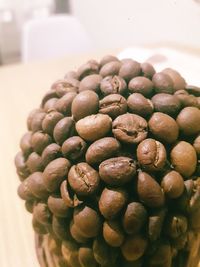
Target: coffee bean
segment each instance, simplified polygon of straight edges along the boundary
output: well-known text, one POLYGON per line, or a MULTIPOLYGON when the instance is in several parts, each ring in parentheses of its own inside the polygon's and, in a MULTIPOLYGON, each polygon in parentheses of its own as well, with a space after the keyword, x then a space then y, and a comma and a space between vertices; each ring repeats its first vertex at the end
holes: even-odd
POLYGON ((26 162, 26 164, 28 168, 31 173, 38 171, 43 171, 43 167, 44 169, 41 156, 36 153, 37 152, 32 152, 29 156, 26 162))
POLYGON ((80 247, 79 252, 79 261, 81 265, 81 267, 89 267, 87 266, 94 267, 98 267, 97 264, 97 262, 95 260, 92 248, 88 247, 80 247))
POLYGON ((120 247, 122 244, 124 240, 124 234, 122 229, 118 221, 105 221, 103 225, 103 236, 105 240, 110 246, 115 247, 120 247))
POLYGON ((68 227, 69 223, 68 218, 67 219, 65 218, 57 217, 54 215, 53 214, 52 223, 52 227, 53 233, 56 237, 57 239, 62 240, 70 240, 69 242, 71 242, 71 237, 68 227))
POLYGON ((160 186, 155 179, 152 178, 148 173, 140 171, 138 175, 137 187, 137 191, 140 201, 142 202, 149 207, 150 207, 154 208, 163 206, 165 201, 164 195, 162 190, 160 186))
POLYGON ((28 186, 31 192, 36 198, 43 199, 47 199, 47 198, 49 194, 45 187, 42 175, 42 172, 34 172, 34 173, 30 175, 27 179, 28 186))
POLYGON ((182 108, 187 107, 198 107, 198 101, 197 97, 196 97, 193 95, 189 95, 187 91, 185 90, 179 90, 175 92, 176 97, 178 98, 181 104, 182 108))
POLYGON ((84 236, 89 238, 97 236, 100 230, 101 226, 101 219, 99 214, 93 209, 87 206, 83 206, 81 207, 77 207, 74 209, 74 213, 73 217, 75 225, 78 227, 84 236))
POLYGON ((190 226, 195 232, 199 232, 200 228, 200 209, 198 209, 196 210, 190 214, 189 218, 189 222, 190 226))
POLYGON ((71 107, 73 118, 77 121, 85 117, 90 115, 95 114, 98 112, 99 104, 99 100, 98 95, 94 92, 89 90, 85 90, 77 95, 74 99, 72 103, 72 109, 71 107))
POLYGON ((181 103, 178 97, 175 95, 168 94, 164 93, 162 93, 154 95, 152 99, 151 99, 154 106, 155 111, 156 111, 160 112, 165 113, 173 117, 177 115, 181 108, 181 103))
POLYGON ((48 232, 45 226, 37 221, 33 216, 32 221, 32 225, 35 232, 41 235, 44 235, 48 233, 48 232))
POLYGON ((100 61, 100 65, 101 67, 106 64, 113 61, 119 61, 119 59, 115 56, 111 55, 107 55, 103 57, 100 61))
POLYGON ((37 113, 39 113, 43 112, 42 109, 38 108, 37 109, 33 109, 29 114, 27 120, 27 127, 30 132, 32 129, 32 121, 34 117, 37 113))
POLYGON ((113 76, 107 76, 101 81, 100 85, 100 89, 103 95, 115 94, 119 94, 124 95, 127 91, 127 85, 124 79, 119 76, 115 75, 113 76))
POLYGON ((23 181, 18 187, 18 188, 17 192, 20 198, 24 200, 33 200, 34 198, 34 197, 30 189, 29 184, 27 180, 27 179, 23 181))
POLYGON ((56 111, 53 110, 48 113, 47 113, 42 122, 42 127, 43 131, 49 134, 50 135, 52 135, 54 128, 58 121, 62 119, 64 116, 60 113, 56 111))
POLYGON ((127 201, 128 197, 127 192, 123 189, 119 188, 111 189, 105 188, 102 193, 99 202, 99 209, 101 213, 105 218, 109 220, 114 218, 118 216, 120 212, 125 205, 127 201))
POLYGON ((48 91, 47 92, 42 99, 41 106, 43 109, 45 105, 47 101, 48 101, 53 98, 57 98, 57 95, 55 90, 53 89, 52 89, 48 91))
POLYGON ((97 114, 95 115, 91 115, 84 118, 80 120, 76 123, 76 129, 79 135, 84 139, 88 141, 94 141, 106 136, 111 129, 111 125, 112 121, 110 117, 107 115, 101 114, 97 114))
POLYGON ((185 233, 184 234, 178 237, 171 240, 171 242, 172 246, 179 250, 180 250, 184 249, 187 244, 188 235, 189 234, 185 233))
POLYGON ((59 189, 61 182, 67 177, 70 166, 70 162, 67 159, 63 158, 57 158, 49 163, 44 170, 43 175, 43 177, 44 183, 49 192, 57 191, 55 190, 59 189))
POLYGON ((137 202, 130 202, 127 207, 122 220, 123 224, 123 227, 127 234, 135 234, 139 232, 144 225, 147 220, 147 212, 143 205, 141 203, 137 202))
POLYGON ((170 153, 171 163, 176 171, 178 172, 185 177, 190 177, 194 172, 196 168, 197 163, 197 159, 196 152, 194 148, 190 143, 183 141, 179 141, 173 148, 170 153))
POLYGON ((77 79, 71 78, 66 78, 68 79, 59 80, 54 83, 51 87, 52 89, 56 91, 56 93, 59 98, 63 96, 67 93, 72 92, 76 92, 78 91, 79 83, 80 83, 77 79))
POLYGON ((57 144, 62 145, 65 140, 73 135, 75 130, 75 123, 72 117, 64 117, 64 118, 58 121, 54 128, 53 132, 53 136, 57 144))
POLYGON ((78 248, 79 248, 77 243, 74 240, 70 239, 71 240, 65 240, 63 241, 61 246, 62 256, 63 256, 65 260, 65 265, 67 262, 67 265, 71 267, 76 267, 74 266, 80 267, 80 265, 78 261, 76 264, 77 265, 72 265, 72 260, 74 263, 74 256, 76 256, 76 254, 78 259, 78 248))
POLYGON ((162 170, 166 162, 167 156, 165 148, 163 144, 158 141, 157 141, 153 139, 149 138, 144 140, 138 145, 137 152, 137 158, 139 163, 144 170, 151 171, 157 171, 162 170))
POLYGON ((24 156, 22 152, 21 151, 17 153, 15 157, 15 165, 17 170, 17 174, 19 175, 20 180, 22 180, 22 181, 29 176, 30 172, 27 166, 25 157, 24 156))
POLYGON ((163 72, 158 72, 160 73, 155 73, 152 79, 153 85, 154 85, 154 89, 156 93, 162 93, 173 94, 174 92, 174 84, 172 78, 167 74, 163 72))
POLYGON ((199 158, 200 156, 200 135, 198 135, 195 139, 193 145, 195 149, 198 156, 199 158))
POLYGON ((131 144, 136 144, 140 142, 146 138, 147 136, 147 123, 145 119, 137 115, 128 113, 118 116, 113 122, 113 127, 112 131, 115 137, 116 138, 120 141, 131 144))
POLYGON ((31 145, 32 132, 28 132, 26 133, 22 136, 22 137, 20 141, 20 147, 23 153, 26 157, 32 152, 32 143, 31 145))
POLYGON ((55 108, 58 112, 63 114, 67 116, 71 116, 71 108, 72 102, 75 97, 78 94, 75 92, 69 92, 67 93, 59 99, 58 100, 55 105, 55 108))
POLYGON ((50 195, 48 199, 48 202, 47 202, 49 210, 57 217, 63 217, 63 218, 71 216, 70 215, 70 209, 64 202, 62 198, 58 195, 50 195))
POLYGON ((119 142, 114 138, 110 137, 105 137, 103 138, 98 140, 91 144, 88 149, 86 153, 86 162, 92 165, 99 163, 106 159, 116 155, 119 151, 121 146, 119 142))
POLYGON ((78 79, 78 75, 77 75, 76 71, 69 71, 65 74, 64 79, 72 78, 77 79, 78 79))
POLYGON ((58 100, 58 98, 52 98, 50 99, 45 103, 44 107, 44 111, 47 113, 51 111, 51 110, 55 110, 55 106, 58 100))
POLYGON ((147 266, 162 266, 169 267, 171 266, 172 254, 172 250, 170 244, 166 241, 161 241, 158 245, 156 251, 148 258, 148 262, 146 263, 150 264, 147 266))
POLYGON ((141 77, 139 76, 130 80, 129 85, 128 83, 128 88, 131 93, 139 93, 145 96, 146 97, 148 97, 152 94, 153 90, 153 85, 152 81, 145 77, 141 77))
POLYGON ((37 221, 43 225, 49 225, 51 224, 52 216, 50 211, 47 205, 48 204, 46 204, 42 202, 38 203, 34 206, 33 212, 33 216, 37 221))
POLYGON ((87 243, 88 239, 89 238, 84 237, 84 236, 81 232, 79 228, 74 224, 73 219, 70 224, 70 232, 72 236, 75 240, 76 242, 81 243, 87 243))
POLYGON ((159 239, 160 237, 166 213, 166 209, 158 209, 160 210, 155 210, 149 215, 148 230, 148 236, 151 241, 155 241, 159 239))
POLYGON ((32 119, 29 120, 31 120, 30 123, 31 124, 30 129, 33 132, 41 131, 42 129, 42 124, 43 120, 46 116, 46 113, 41 111, 38 111, 32 115, 32 119))
POLYGON ((84 202, 82 201, 80 201, 76 195, 76 194, 73 193, 71 188, 70 188, 69 184, 67 180, 64 180, 61 185, 60 188, 60 192, 63 200, 68 207, 75 207, 80 205, 84 202))
POLYGON ((133 261, 139 259, 144 253, 146 249, 147 245, 147 240, 145 239, 140 235, 134 235, 132 236, 128 236, 123 244, 121 248, 122 253, 125 259, 129 261, 133 261))
POLYGON ((106 114, 110 116, 112 118, 116 118, 116 117, 125 113, 126 113, 127 109, 127 104, 126 99, 122 96, 118 94, 110 94, 102 99, 99 103, 99 113, 106 114))
POLYGON ((52 138, 48 134, 44 133, 41 131, 37 132, 35 132, 31 137, 31 145, 34 151, 38 153, 39 154, 41 154, 45 148, 46 147, 50 144, 52 143, 52 138))
POLYGON ((61 147, 57 144, 53 143, 49 145, 43 150, 41 157, 42 157, 42 163, 45 168, 51 161, 52 161, 57 158, 61 156, 61 147))
POLYGON ((185 88, 186 91, 190 94, 194 95, 198 97, 200 96, 200 87, 195 86, 191 85, 186 85, 185 88))
POLYGON ((136 173, 136 165, 134 161, 130 158, 126 157, 117 157, 115 158, 110 158, 102 162, 99 167, 99 174, 102 180, 109 185, 118 186, 122 185, 128 182, 132 179, 133 179, 136 173))
POLYGON ((141 71, 141 67, 139 62, 138 64, 138 62, 133 60, 131 60, 123 62, 119 70, 119 76, 120 76, 127 81, 129 81, 133 78, 139 75, 141 71))
POLYGON ((186 84, 185 80, 180 74, 180 73, 175 70, 171 68, 164 68, 166 69, 162 70, 162 72, 167 74, 168 75, 169 75, 173 82, 174 86, 174 90, 177 91, 185 88, 186 84))
POLYGON ((179 134, 179 130, 178 126, 176 122, 173 118, 166 114, 159 112, 155 112, 150 119, 148 123, 149 124, 149 128, 152 134, 157 138, 164 142, 169 143, 174 143, 177 139, 179 134))
POLYGON ((82 65, 78 68, 77 73, 79 80, 81 80, 85 77, 92 74, 97 74, 99 70, 99 65, 97 61, 93 60, 89 60, 88 62, 82 65))
POLYGON ((153 76, 156 72, 154 68, 150 63, 146 62, 142 63, 141 64, 141 71, 143 76, 147 78, 152 79, 153 76))
POLYGON ((185 233, 186 233, 188 226, 187 218, 185 216, 178 214, 169 214, 167 218, 166 219, 165 223, 164 232, 165 234, 172 238, 176 238, 180 236, 185 233))
POLYGON ((101 67, 99 74, 103 77, 105 77, 111 75, 118 75, 121 65, 121 62, 119 61, 111 61, 107 63, 101 67))
POLYGON ((35 204, 35 201, 33 200, 26 200, 25 203, 25 207, 26 209, 29 213, 33 213, 33 209, 35 204))
POLYGON ((62 152, 63 156, 71 160, 76 160, 78 159, 85 153, 87 145, 86 143, 81 137, 77 136, 72 136, 65 141, 62 146, 62 152))
POLYGON ((198 134, 200 131, 200 111, 198 108, 194 107, 185 107, 187 108, 182 109, 178 116, 177 117, 177 122, 180 129, 183 134, 188 136, 198 134))
POLYGON ((152 114, 154 108, 152 103, 151 100, 148 99, 143 96, 142 94, 138 93, 134 93, 130 95, 127 100, 128 107, 130 112, 141 116, 144 117, 146 117, 152 114))
POLYGON ((97 93, 100 91, 100 85, 102 78, 102 76, 98 74, 92 74, 88 76, 87 76, 81 80, 79 88, 79 92, 86 91, 84 90, 89 90, 93 91, 97 93))
POLYGON ((180 197, 184 190, 184 182, 183 178, 178 172, 174 171, 170 171, 170 172, 166 174, 163 178, 161 183, 161 187, 163 188, 165 194, 170 198, 175 198, 180 197))

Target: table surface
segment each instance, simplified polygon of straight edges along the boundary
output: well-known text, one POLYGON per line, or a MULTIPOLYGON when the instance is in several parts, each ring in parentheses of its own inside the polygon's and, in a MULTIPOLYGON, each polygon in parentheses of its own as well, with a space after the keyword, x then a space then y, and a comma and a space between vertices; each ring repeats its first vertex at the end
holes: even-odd
POLYGON ((28 64, 24 65, 22 64, 3 67, 0 68, 0 267, 39 267, 35 253, 33 231, 31 225, 31 216, 25 211, 24 204, 17 195, 17 187, 19 183, 15 170, 13 161, 15 155, 19 149, 19 141, 22 135, 26 130, 26 122, 27 114, 34 108, 38 106, 43 95, 49 89, 51 84, 56 80, 63 77, 68 70, 76 69, 81 64, 95 55, 94 58, 98 59, 106 52, 102 50, 102 53, 96 53, 89 55, 84 55, 73 57, 67 57, 62 59, 28 64))

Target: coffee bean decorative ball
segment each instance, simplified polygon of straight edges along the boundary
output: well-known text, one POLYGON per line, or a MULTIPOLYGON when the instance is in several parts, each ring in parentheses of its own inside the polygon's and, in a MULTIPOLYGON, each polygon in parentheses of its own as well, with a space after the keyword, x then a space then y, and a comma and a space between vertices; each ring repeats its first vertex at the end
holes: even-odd
POLYGON ((196 267, 199 255, 200 215, 200 87, 189 85, 177 71, 169 68, 157 73, 151 64, 145 62, 140 63, 130 59, 119 60, 116 56, 107 55, 99 61, 91 60, 82 65, 75 71, 68 72, 63 79, 56 81, 44 96, 39 107, 30 112, 27 121, 27 131, 22 137, 20 143, 20 151, 15 158, 15 163, 20 182, 17 193, 25 202, 26 209, 32 214, 33 227, 39 239, 49 237, 49 255, 53 254, 58 261, 44 266, 69 267, 180 267, 189 266, 196 267))

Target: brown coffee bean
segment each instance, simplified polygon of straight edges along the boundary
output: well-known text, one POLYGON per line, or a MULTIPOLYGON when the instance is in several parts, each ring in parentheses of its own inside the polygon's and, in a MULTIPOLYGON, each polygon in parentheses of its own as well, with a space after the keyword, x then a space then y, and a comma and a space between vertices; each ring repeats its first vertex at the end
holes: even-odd
POLYGON ((57 144, 53 143, 49 145, 43 150, 41 157, 42 157, 42 163, 45 168, 50 162, 59 157, 61 157, 61 147, 57 144))
POLYGON ((42 122, 42 127, 43 131, 49 134, 50 135, 52 135, 54 128, 58 121, 62 119, 64 117, 63 114, 62 114, 58 112, 53 110, 46 114, 46 115, 42 122))
POLYGON ((190 214, 189 218, 189 222, 190 226, 195 232, 199 232, 200 228, 200 209, 198 209, 196 210, 190 214))
POLYGON ((32 129, 32 121, 34 117, 37 113, 41 113, 42 112, 43 114, 43 110, 39 108, 35 109, 33 109, 29 114, 27 120, 27 127, 30 132, 32 129))
POLYGON ((179 134, 179 130, 178 126, 176 122, 173 118, 166 114, 159 112, 155 112, 150 119, 148 123, 149 124, 149 128, 153 135, 157 138, 164 142, 169 143, 174 143, 177 139, 179 134))
POLYGON ((133 78, 139 75, 140 75, 141 69, 140 63, 137 63, 139 62, 132 60, 127 61, 123 62, 119 70, 119 76, 120 76, 126 80, 126 81, 130 81, 133 78))
POLYGON ((117 217, 120 212, 127 202, 128 196, 127 192, 123 189, 119 188, 111 189, 105 188, 102 193, 99 202, 99 209, 101 213, 105 218, 109 220, 114 218, 117 217))
POLYGON ((22 181, 29 176, 30 172, 27 166, 25 157, 24 156, 22 152, 21 151, 17 153, 15 157, 15 165, 17 170, 17 174, 18 174, 21 181, 22 181))
POLYGON ((84 236, 81 232, 79 228, 74 224, 73 219, 70 224, 70 232, 72 236, 75 240, 76 242, 81 243, 87 243, 88 239, 89 238, 84 237, 84 236))
POLYGON ((89 90, 85 90, 85 91, 79 93, 74 99, 72 103, 72 109, 71 107, 73 118, 77 121, 85 117, 90 115, 95 114, 98 112, 99 104, 99 99, 98 95, 94 92, 89 90))
POLYGON ((93 74, 88 76, 87 76, 81 80, 79 88, 79 92, 85 91, 86 90, 90 90, 95 92, 98 93, 100 89, 100 85, 102 78, 102 76, 98 74, 93 74))
POLYGON ((145 96, 146 97, 148 97, 152 94, 153 90, 153 85, 152 81, 145 77, 141 77, 139 76, 130 80, 129 85, 128 83, 128 88, 131 93, 139 93, 145 96))
POLYGON ((41 154, 45 148, 46 147, 50 144, 52 143, 52 138, 48 134, 44 133, 41 131, 33 133, 32 137, 31 138, 31 145, 34 151, 38 153, 39 154, 41 154))
POLYGON ((33 212, 33 216, 37 221, 43 225, 49 225, 51 224, 52 216, 52 215, 47 205, 47 204, 40 202, 41 203, 37 203, 34 207, 33 212))
POLYGON ((72 78, 77 79, 78 79, 78 75, 77 75, 76 71, 69 71, 65 74, 64 79, 72 78))
POLYGON ((68 207, 75 207, 81 204, 82 204, 83 201, 80 201, 77 197, 72 191, 67 181, 68 180, 64 180, 61 185, 60 188, 60 192, 63 200, 68 207))
POLYGON ((29 213, 33 213, 33 209, 35 204, 35 201, 33 200, 26 200, 25 203, 25 207, 26 209, 29 213))
POLYGON ((154 208, 163 206, 165 201, 164 195, 162 190, 160 186, 156 180, 151 177, 148 173, 140 171, 138 175, 137 190, 138 195, 141 202, 142 202, 149 207, 150 207, 154 208))
POLYGON ((172 251, 171 247, 169 243, 165 241, 161 241, 158 245, 156 251, 149 257, 148 258, 148 266, 157 266, 170 267, 171 265, 172 255, 172 251))
POLYGON ((198 98, 193 95, 189 95, 187 91, 185 90, 179 90, 175 92, 176 97, 178 98, 181 104, 182 108, 187 107, 199 107, 198 100, 198 98))
POLYGON ((72 117, 64 117, 64 118, 58 121, 54 128, 53 132, 53 136, 57 144, 62 145, 65 140, 73 135, 75 131, 75 123, 72 117))
POLYGON ((197 159, 196 152, 193 146, 189 143, 184 141, 180 141, 175 145, 171 151, 170 155, 171 159, 171 162, 175 170, 185 177, 190 177, 194 172, 196 168, 197 163, 197 159))
POLYGON ((193 145, 195 149, 198 156, 199 158, 200 156, 200 135, 198 135, 195 139, 193 145))
POLYGON ((32 132, 29 132, 25 133, 22 137, 20 141, 20 147, 24 155, 25 156, 27 157, 32 151, 32 143, 31 145, 32 132))
POLYGON ((178 237, 171 240, 171 242, 172 246, 178 250, 181 250, 185 248, 187 244, 188 240, 186 239, 188 239, 188 235, 187 232, 182 235, 178 237))
POLYGON ((84 162, 72 166, 68 174, 68 180, 71 187, 78 195, 87 196, 95 193, 99 186, 100 178, 98 172, 94 169, 88 164, 84 162))
POLYGON ((67 241, 71 242, 71 238, 72 239, 68 228, 69 224, 68 217, 67 219, 65 218, 57 217, 54 215, 53 214, 52 221, 52 226, 53 234, 55 235, 57 239, 62 240, 69 240, 67 241))
POLYGON ((155 241, 159 239, 160 237, 166 213, 166 209, 158 209, 160 210, 155 210, 149 215, 148 230, 148 236, 151 241, 155 241))
POLYGON ((115 56, 111 55, 107 55, 103 57, 100 61, 100 65, 101 67, 106 64, 113 61, 119 61, 119 59, 115 56))
POLYGON ((154 139, 149 138, 144 140, 138 145, 137 152, 137 158, 139 163, 144 170, 151 171, 157 171, 162 170, 166 162, 167 157, 166 150, 163 144, 159 142, 154 139))
POLYGON ((49 99, 45 104, 44 107, 44 111, 47 113, 52 110, 55 110, 55 106, 58 100, 58 98, 53 98, 49 99))
POLYGON ((120 247, 122 244, 124 240, 124 234, 122 229, 118 221, 105 221, 103 225, 103 236, 105 240, 110 246, 115 247, 120 247))
POLYGON ((85 77, 89 75, 96 74, 98 74, 99 69, 99 65, 97 61, 93 60, 89 60, 88 62, 82 65, 78 68, 77 73, 79 80, 81 80, 85 77))
MULTIPOLYGON (((79 248, 77 243, 72 239, 70 237, 70 240, 65 240, 62 242, 61 249, 62 255, 64 258, 66 262, 65 264, 67 263, 70 267, 72 266, 74 267, 74 265, 72 265, 71 258, 72 260, 72 255, 78 253, 78 248, 79 248)), ((77 266, 78 267, 80 267, 79 263, 77 266)))
POLYGON ((98 140, 91 144, 88 149, 85 156, 86 156, 86 162, 92 165, 95 164, 100 163, 104 160, 111 157, 116 155, 119 151, 121 146, 119 142, 114 138, 110 137, 105 137, 103 138, 98 140))
POLYGON ((34 172, 34 173, 30 175, 27 179, 28 186, 31 192, 36 198, 43 199, 47 199, 47 198, 49 194, 45 186, 43 181, 42 172, 34 172))
POLYGON ((59 189, 61 182, 67 177, 70 166, 70 162, 67 159, 63 158, 57 158, 49 163, 44 170, 43 175, 44 183, 48 191, 52 192, 57 190, 58 189, 59 189))
POLYGON ((34 197, 30 189, 29 184, 27 180, 27 179, 23 181, 18 187, 18 188, 17 192, 20 198, 24 200, 33 200, 34 198, 34 197))
POLYGON ((153 84, 155 92, 158 93, 162 93, 173 94, 174 92, 174 84, 172 78, 167 74, 163 72, 158 72, 160 73, 155 73, 152 79, 153 84))
POLYGON ((49 210, 57 217, 64 217, 62 218, 69 217, 70 215, 70 209, 64 202, 62 198, 58 195, 50 195, 47 202, 49 210))
POLYGON ((136 144, 140 142, 146 138, 147 136, 147 123, 145 119, 137 115, 128 113, 118 116, 113 122, 112 131, 115 137, 116 138, 120 141, 131 144, 136 144))
POLYGON ((176 238, 180 236, 185 233, 186 233, 188 226, 187 218, 185 216, 178 214, 169 214, 165 222, 164 233, 168 235, 168 236, 172 238, 176 238))
POLYGON ((32 132, 36 132, 42 130, 42 124, 44 117, 45 119, 46 113, 41 111, 37 111, 38 112, 34 113, 34 116, 33 114, 30 124, 31 122, 30 130, 32 130, 32 132))
POLYGON ((110 94, 102 99, 99 103, 99 113, 106 114, 110 116, 112 118, 116 118, 116 117, 125 113, 126 113, 127 109, 127 104, 126 99, 122 96, 118 94, 110 94))
POLYGON ((79 252, 79 261, 81 265, 81 267, 89 267, 87 266, 93 267, 97 267, 97 262, 95 260, 92 248, 88 247, 80 247, 79 252))
POLYGON ((135 235, 133 236, 128 236, 123 244, 121 248, 122 253, 125 259, 129 261, 133 261, 139 259, 144 253, 146 249, 147 245, 147 240, 145 239, 140 235, 135 235))
POLYGON ((180 73, 173 69, 169 68, 164 68, 166 69, 162 70, 162 72, 167 74, 168 75, 169 75, 173 82, 174 86, 174 90, 177 91, 185 88, 186 84, 185 80, 180 74, 180 73))
POLYGON ((146 117, 152 114, 154 108, 152 103, 151 100, 148 99, 143 96, 142 94, 138 93, 134 93, 130 95, 127 100, 128 107, 130 112, 141 116, 144 117, 146 117))
POLYGON ((62 146, 62 152, 63 156, 71 160, 76 160, 80 158, 85 153, 87 145, 86 143, 81 137, 77 136, 72 136, 65 141, 62 146))
POLYGON ((53 98, 56 98, 57 96, 56 91, 53 89, 52 89, 48 91, 47 92, 42 99, 41 106, 43 108, 45 107, 43 106, 47 103, 46 102, 53 98))
POLYGON ((59 99, 58 100, 55 105, 55 108, 58 112, 63 114, 67 116, 71 116, 71 107, 73 100, 77 94, 76 92, 69 92, 67 93, 59 99))
POLYGON ((44 235, 48 233, 48 232, 45 226, 37 221, 33 216, 32 221, 32 225, 35 232, 41 235, 44 235))
POLYGON ((156 72, 154 68, 150 63, 146 62, 142 63, 141 64, 141 71, 143 76, 147 78, 152 79, 153 76, 156 72))
POLYGON ((185 107, 187 108, 182 109, 178 116, 177 117, 177 122, 180 129, 183 134, 188 136, 198 134, 200 131, 200 111, 198 108, 194 107, 185 107))
POLYGON ((113 76, 107 76, 102 80, 100 85, 100 89, 103 95, 118 94, 124 95, 127 91, 127 85, 124 79, 119 76, 115 75, 113 76))
POLYGON ((119 61, 111 61, 107 63, 101 67, 99 74, 103 77, 105 77, 111 75, 118 75, 120 67, 121 67, 121 62, 119 61))
POLYGON ((106 136, 111 129, 112 120, 111 119, 108 115, 101 114, 97 114, 95 115, 91 115, 84 118, 80 120, 76 123, 76 129, 79 135, 84 139, 88 141, 94 141, 106 136))
POLYGON ((123 224, 123 227, 127 234, 135 234, 139 232, 144 225, 147 220, 147 212, 143 205, 141 203, 135 202, 130 202, 127 207, 122 220, 123 224))
POLYGON ((78 90, 79 84, 80 82, 76 79, 72 78, 68 78, 66 79, 58 80, 54 83, 53 84, 51 87, 52 89, 56 91, 56 93, 59 98, 63 96, 67 93, 72 92, 77 92, 78 90))
POLYGON ((136 173, 136 164, 131 158, 125 157, 116 157, 114 158, 110 158, 102 162, 99 167, 99 174, 102 180, 109 185, 118 186, 122 185, 128 182, 133 179, 136 173))
POLYGON ((160 112, 165 113, 173 117, 177 115, 181 108, 181 103, 178 97, 175 95, 168 94, 164 93, 162 93, 154 95, 152 99, 151 99, 154 106, 155 111, 156 111, 160 112))
POLYGON ((164 192, 165 193, 167 197, 172 198, 176 198, 182 195, 182 194, 184 190, 184 182, 183 178, 178 172, 174 171, 171 171, 165 175, 162 179, 161 186, 163 188, 164 192))
POLYGON ((74 213, 73 217, 75 225, 79 228, 81 232, 84 236, 89 238, 97 236, 100 230, 102 224, 101 221, 100 215, 93 209, 87 206, 83 206, 81 207, 77 207, 74 209, 74 213))
POLYGON ((185 89, 189 94, 196 95, 194 96, 200 97, 200 87, 195 86, 191 85, 187 85, 186 84, 185 89))
POLYGON ((26 164, 28 168, 31 173, 38 171, 43 171, 44 168, 43 165, 41 156, 36 153, 37 152, 32 152, 29 156, 26 162, 26 164))

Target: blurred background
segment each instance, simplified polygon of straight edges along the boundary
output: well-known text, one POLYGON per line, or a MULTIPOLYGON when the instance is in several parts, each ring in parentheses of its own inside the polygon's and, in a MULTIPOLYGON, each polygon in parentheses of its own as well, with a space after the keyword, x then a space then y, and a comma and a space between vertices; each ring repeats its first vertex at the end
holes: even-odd
POLYGON ((134 45, 176 45, 193 49, 200 53, 200 0, 153 0, 149 1, 145 0, 103 0, 99 1, 89 0, 33 0, 29 1, 23 0, 0 0, 0 65, 23 61, 26 62, 48 58, 61 57, 65 55, 76 53, 76 54, 93 50, 108 48, 123 48, 134 45))

